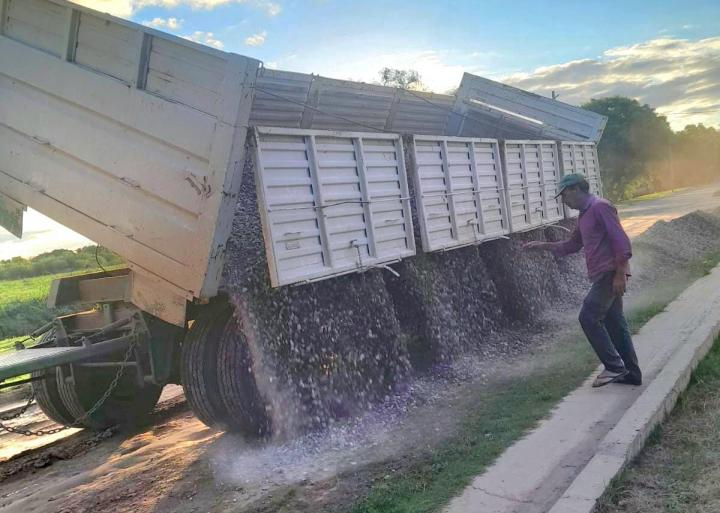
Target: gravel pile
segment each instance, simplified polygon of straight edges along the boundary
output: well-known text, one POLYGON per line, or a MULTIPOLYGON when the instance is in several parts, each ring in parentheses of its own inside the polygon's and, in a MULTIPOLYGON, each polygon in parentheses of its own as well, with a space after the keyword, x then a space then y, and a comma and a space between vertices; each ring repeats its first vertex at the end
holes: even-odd
POLYGON ((413 366, 417 370, 425 370, 435 364, 449 362, 463 352, 483 344, 485 336, 506 325, 504 311, 498 300, 496 285, 476 248, 463 248, 438 254, 420 254, 395 266, 400 275, 396 277, 388 273, 384 276, 386 286, 394 302, 395 312, 407 341, 408 349, 413 366))
POLYGON ((639 285, 653 283, 681 270, 689 263, 698 260, 710 252, 720 250, 720 209, 713 212, 697 211, 670 221, 659 221, 633 241, 634 256, 631 262, 633 280, 639 285))

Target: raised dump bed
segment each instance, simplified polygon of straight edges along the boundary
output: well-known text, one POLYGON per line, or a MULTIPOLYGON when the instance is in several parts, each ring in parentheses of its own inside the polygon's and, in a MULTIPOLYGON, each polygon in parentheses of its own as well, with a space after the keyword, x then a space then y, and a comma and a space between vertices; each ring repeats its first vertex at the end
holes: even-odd
POLYGON ((7 210, 26 204, 121 255, 132 268, 130 297, 134 304, 159 318, 178 325, 185 325, 185 302, 215 296, 241 168, 252 97, 250 93, 259 64, 256 60, 225 53, 59 0, 1 0, 3 16, 0 21, 0 191, 15 202, 7 210))

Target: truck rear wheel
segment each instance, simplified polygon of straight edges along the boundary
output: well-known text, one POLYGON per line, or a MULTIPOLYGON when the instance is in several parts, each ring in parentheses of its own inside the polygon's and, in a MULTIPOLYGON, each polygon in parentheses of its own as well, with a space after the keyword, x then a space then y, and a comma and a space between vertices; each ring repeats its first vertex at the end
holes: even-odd
MULTIPOLYGON (((64 425, 69 425, 73 423, 74 418, 63 402, 57 384, 57 368, 52 368, 33 372, 31 376, 34 380, 31 384, 35 399, 40 409, 46 416, 55 422, 64 425)), ((48 332, 42 338, 40 342, 42 345, 54 337, 54 332, 48 332)))
POLYGON ((57 369, 53 368, 34 372, 30 375, 36 380, 32 382, 32 388, 37 404, 43 413, 49 418, 55 422, 64 425, 69 425, 73 423, 74 418, 65 405, 60 395, 57 384, 57 369))
POLYGON ((219 429, 227 429, 230 423, 229 414, 221 399, 217 373, 218 344, 228 318, 232 315, 232 310, 229 304, 222 302, 216 302, 202 309, 199 315, 194 321, 183 343, 181 355, 181 380, 186 399, 194 413, 202 422, 211 427, 219 429))
MULTIPOLYGON (((80 426, 97 430, 116 425, 130 426, 139 424, 146 418, 158 401, 162 390, 161 386, 150 384, 139 387, 133 371, 126 371, 115 389, 95 412, 80 422, 80 426)), ((106 391, 117 372, 117 368, 85 368, 76 364, 74 368, 74 383, 69 383, 64 380, 61 373, 57 372, 57 388, 63 403, 72 416, 73 422, 85 416, 106 391)))
POLYGON ((219 371, 220 390, 221 396, 232 420, 232 424, 236 430, 249 437, 263 436, 269 434, 270 426, 264 403, 257 389, 252 368, 252 360, 245 339, 239 331, 231 328, 232 319, 229 325, 230 329, 225 330, 219 344, 219 357, 218 361, 219 371))
POLYGON ((239 432, 249 436, 255 436, 267 433, 267 424, 264 408, 260 403, 245 347, 237 340, 234 327, 233 311, 231 305, 223 301, 219 301, 203 309, 195 320, 184 341, 181 360, 181 375, 186 398, 196 416, 208 426, 223 430, 239 432))

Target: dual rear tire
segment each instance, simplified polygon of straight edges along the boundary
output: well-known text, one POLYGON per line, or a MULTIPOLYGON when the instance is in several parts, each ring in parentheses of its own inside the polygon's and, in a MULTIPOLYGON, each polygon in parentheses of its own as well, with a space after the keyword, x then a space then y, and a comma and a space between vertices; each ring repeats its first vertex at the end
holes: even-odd
MULTIPOLYGON (((213 428, 240 433, 248 437, 262 437, 271 433, 271 423, 255 380, 251 353, 229 303, 219 300, 203 308, 187 333, 183 342, 180 360, 180 375, 186 398, 195 415, 203 422, 213 428)), ((76 364, 73 368, 74 380, 69 381, 59 367, 34 372, 32 386, 39 408, 56 423, 100 430, 115 425, 135 425, 142 422, 158 401, 163 387, 151 384, 138 385, 134 369, 127 369, 114 391, 100 407, 90 415, 86 415, 104 394, 117 372, 117 367, 86 367, 76 364)), ((42 342, 52 341, 54 335, 51 331, 42 342)), ((123 355, 114 355, 111 359, 121 360, 123 355)))
MULTIPOLYGON (((38 405, 45 415, 59 424, 101 430, 115 425, 132 426, 141 423, 153 409, 160 396, 162 389, 160 385, 146 384, 140 388, 133 370, 128 370, 124 373, 117 386, 106 400, 91 415, 87 415, 106 391, 117 372, 117 367, 98 368, 74 365, 74 380, 70 383, 58 368, 46 369, 32 373, 33 378, 32 387, 38 405)), ((51 332, 44 337, 43 342, 47 341, 55 335, 51 332)))
POLYGON ((231 307, 227 302, 217 301, 202 310, 190 329, 183 343, 181 359, 181 376, 186 398, 196 416, 206 425, 221 430, 237 432, 249 437, 267 436, 271 428, 266 409, 255 382, 250 351, 231 307))

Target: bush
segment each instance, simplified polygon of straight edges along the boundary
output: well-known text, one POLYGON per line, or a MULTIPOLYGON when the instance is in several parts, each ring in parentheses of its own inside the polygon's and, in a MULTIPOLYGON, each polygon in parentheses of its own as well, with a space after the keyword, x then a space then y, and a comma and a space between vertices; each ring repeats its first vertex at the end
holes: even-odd
POLYGON ((0 280, 8 280, 33 277, 42 275, 98 269, 98 261, 102 267, 116 266, 123 263, 122 259, 112 252, 102 247, 88 246, 74 251, 62 249, 44 253, 28 259, 20 257, 16 257, 9 260, 0 261, 0 280))
POLYGON ((0 339, 2 339, 29 333, 51 320, 55 314, 46 308, 44 301, 38 300, 33 300, 8 304, 0 309, 0 339))

